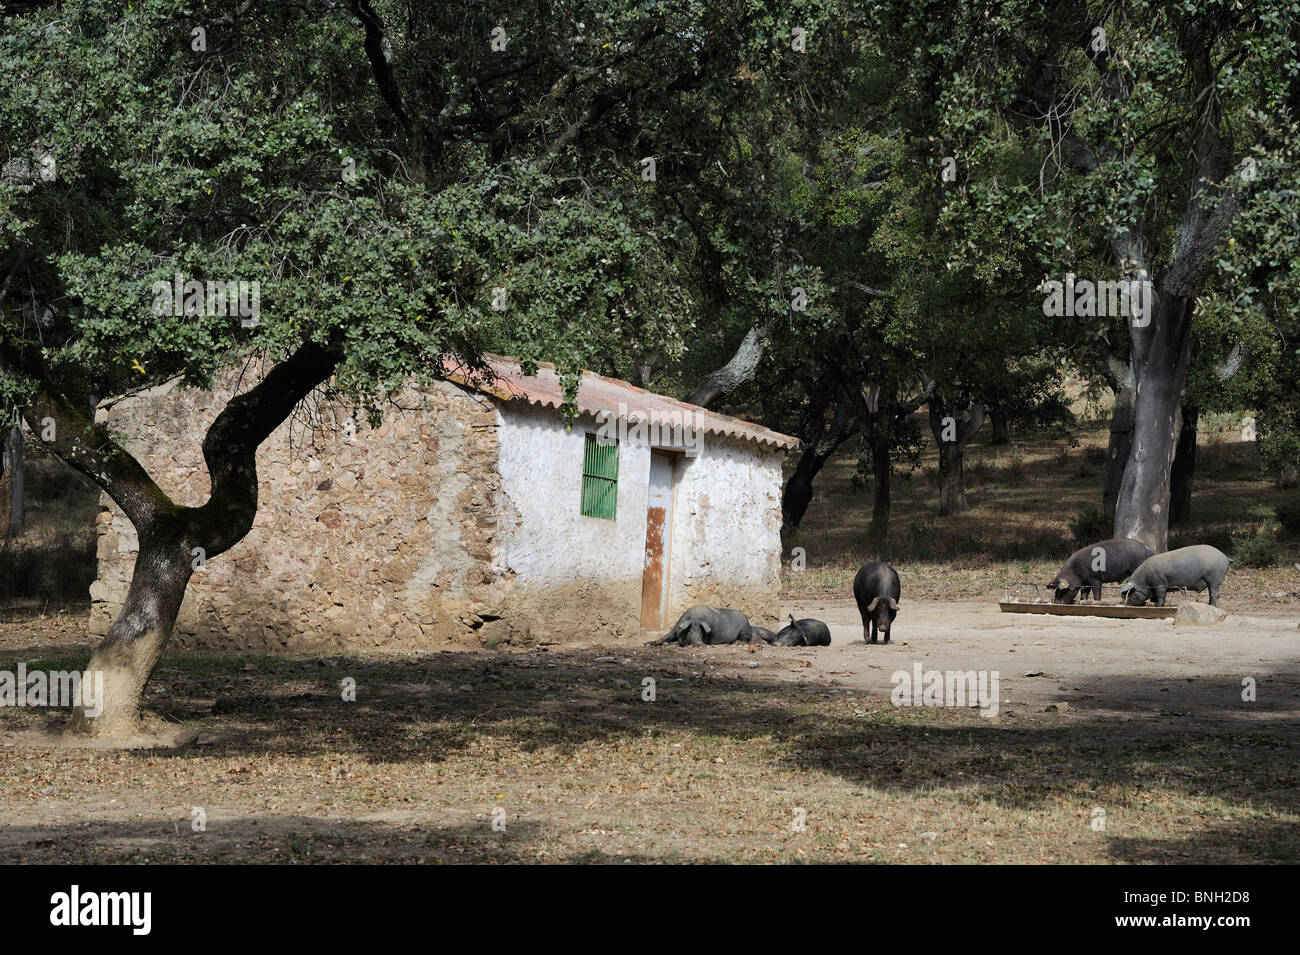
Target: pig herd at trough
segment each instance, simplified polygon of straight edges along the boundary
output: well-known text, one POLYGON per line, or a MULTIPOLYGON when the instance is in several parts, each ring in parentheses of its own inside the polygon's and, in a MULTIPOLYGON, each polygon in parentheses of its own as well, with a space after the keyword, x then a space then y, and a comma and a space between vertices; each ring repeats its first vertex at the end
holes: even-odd
MULTIPOLYGON (((1070 556, 1049 586, 1056 604, 1073 604, 1081 594, 1100 601, 1103 583, 1123 581, 1119 596, 1128 606, 1142 606, 1150 601, 1163 608, 1169 590, 1209 591, 1209 605, 1217 605, 1220 589, 1231 562, 1220 550, 1208 545, 1195 545, 1153 555, 1147 545, 1132 539, 1113 538, 1080 549, 1070 556)), ((746 615, 736 610, 698 605, 686 610, 668 633, 646 645, 675 644, 685 646, 762 643, 780 646, 827 646, 832 642, 828 625, 813 618, 793 619, 778 632, 751 625, 746 615)), ((901 592, 899 576, 892 566, 881 561, 866 563, 854 577, 853 592, 862 621, 864 643, 890 642, 890 629, 897 614, 901 592)))

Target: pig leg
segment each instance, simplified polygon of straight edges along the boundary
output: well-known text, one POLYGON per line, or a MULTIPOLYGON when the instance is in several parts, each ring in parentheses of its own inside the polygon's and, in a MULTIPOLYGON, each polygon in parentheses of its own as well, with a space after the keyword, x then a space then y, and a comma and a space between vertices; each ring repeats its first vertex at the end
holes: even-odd
POLYGON ((670 632, 663 637, 657 640, 653 640, 646 643, 647 646, 660 646, 677 640, 680 632, 679 628, 675 626, 670 632))
POLYGON ((1152 589, 1152 594, 1155 606, 1164 607, 1166 598, 1167 589, 1165 587, 1157 586, 1152 589))
POLYGON ((1092 599, 1095 601, 1100 601, 1102 594, 1102 587, 1100 582, 1099 582, 1092 586, 1092 599))
POLYGON ((1217 606, 1220 586, 1220 582, 1216 582, 1212 580, 1208 582, 1209 596, 1209 604, 1212 606, 1217 606))
POLYGON ((873 619, 870 624, 870 628, 871 634, 869 642, 873 644, 877 643, 878 633, 878 629, 876 621, 873 619))

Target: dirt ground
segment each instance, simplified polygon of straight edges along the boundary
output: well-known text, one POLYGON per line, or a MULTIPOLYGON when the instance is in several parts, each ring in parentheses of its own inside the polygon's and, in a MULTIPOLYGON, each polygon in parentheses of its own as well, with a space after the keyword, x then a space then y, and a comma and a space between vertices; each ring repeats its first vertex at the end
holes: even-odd
POLYGON ((832 646, 815 650, 814 671, 843 687, 888 698, 893 672, 921 663, 923 670, 999 671, 1002 709, 1040 710, 1049 703, 1066 701, 1069 712, 1084 717, 1177 717, 1227 724, 1295 719, 1300 713, 1300 611, 1287 614, 1272 607, 1231 615, 1219 626, 1177 626, 1170 620, 1126 620, 1003 613, 994 602, 912 602, 901 608, 891 644, 865 645, 857 612, 852 600, 793 603, 789 612, 825 620, 832 627, 832 646), (1257 702, 1245 704, 1241 699, 1243 677, 1257 680, 1257 702))
MULTIPOLYGON (((1244 606, 1215 628, 1175 628, 1170 621, 1122 621, 1004 614, 990 601, 904 601, 891 645, 865 645, 851 601, 790 601, 785 611, 828 621, 835 641, 829 648, 646 648, 637 643, 532 650, 257 658, 175 653, 163 661, 146 698, 153 747, 109 750, 71 747, 56 734, 65 714, 31 709, 0 710, 0 860, 29 862, 888 861, 911 862, 1293 862, 1300 858, 1300 617, 1292 608, 1244 606), (998 671, 1001 700, 996 717, 958 708, 897 708, 890 703, 891 674, 922 669, 998 671), (1257 680, 1257 702, 1241 700, 1245 677, 1257 680), (356 702, 342 702, 338 685, 355 679, 356 702), (647 676, 657 682, 654 702, 641 699, 647 676)), ((0 625, 0 666, 82 667, 86 652, 80 615, 35 614, 0 625)))

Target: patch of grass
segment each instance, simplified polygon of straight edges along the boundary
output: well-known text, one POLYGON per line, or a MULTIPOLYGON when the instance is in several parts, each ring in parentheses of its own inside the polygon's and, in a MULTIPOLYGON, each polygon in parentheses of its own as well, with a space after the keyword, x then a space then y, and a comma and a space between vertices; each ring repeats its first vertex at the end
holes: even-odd
POLYGON ((1094 445, 1084 448, 1082 457, 1084 464, 1096 467, 1104 466, 1109 462, 1107 447, 1094 445))

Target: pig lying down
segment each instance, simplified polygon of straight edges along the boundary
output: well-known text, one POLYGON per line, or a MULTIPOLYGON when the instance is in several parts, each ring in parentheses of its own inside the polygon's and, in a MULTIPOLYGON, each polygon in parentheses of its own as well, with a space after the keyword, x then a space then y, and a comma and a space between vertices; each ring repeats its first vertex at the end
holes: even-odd
POLYGON ((1137 540, 1113 538, 1080 549, 1073 553, 1049 585, 1053 591, 1053 604, 1073 604, 1080 595, 1091 592, 1092 600, 1101 600, 1101 584, 1126 580, 1142 562, 1152 556, 1150 549, 1137 540))
POLYGON ((675 643, 681 646, 722 645, 734 643, 761 643, 782 646, 828 646, 831 641, 829 629, 824 622, 810 618, 797 620, 790 616, 790 624, 777 633, 762 627, 752 627, 744 613, 724 608, 716 608, 700 605, 688 609, 664 637, 648 642, 647 647, 675 643))
POLYGON ((828 626, 822 621, 810 618, 795 620, 791 614, 790 624, 782 629, 776 636, 774 642, 778 646, 829 646, 832 641, 828 626))
POLYGON ((1195 545, 1155 555, 1142 562, 1121 587, 1121 596, 1129 606, 1141 606, 1152 600, 1158 606, 1164 607, 1167 590, 1184 588, 1199 592, 1208 588, 1210 605, 1216 607, 1221 585, 1232 562, 1220 550, 1208 545, 1195 545))
POLYGON ((681 646, 722 645, 738 642, 751 642, 751 627, 745 614, 734 610, 697 605, 685 611, 672 629, 660 639, 650 641, 645 645, 653 646, 675 643, 681 646))

